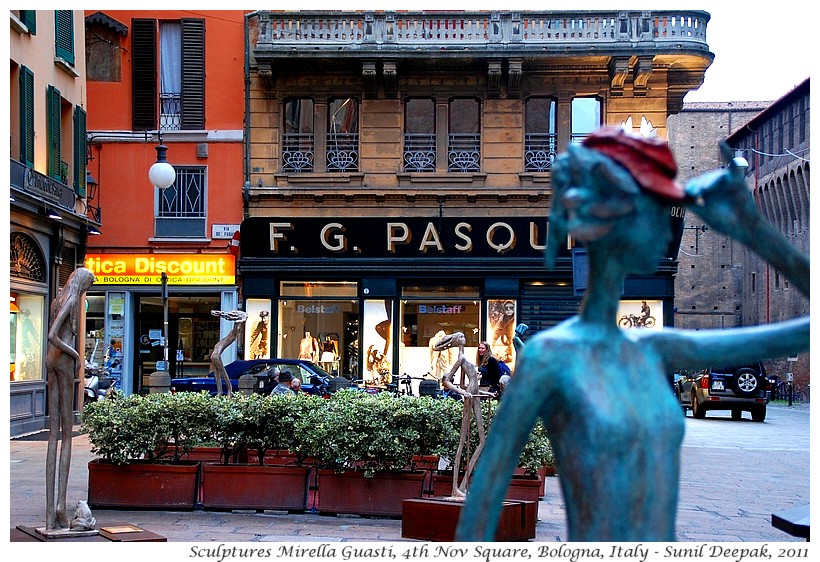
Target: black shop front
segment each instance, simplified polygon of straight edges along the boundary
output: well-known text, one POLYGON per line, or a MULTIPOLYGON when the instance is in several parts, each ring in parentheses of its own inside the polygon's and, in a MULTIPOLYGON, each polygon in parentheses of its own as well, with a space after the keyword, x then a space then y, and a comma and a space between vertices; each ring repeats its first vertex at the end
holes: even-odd
MULTIPOLYGON (((439 378, 455 357, 442 360, 431 348, 441 335, 461 331, 467 338, 466 356, 472 360, 479 342, 488 341, 497 357, 513 365, 512 335, 516 323, 528 324, 530 336, 577 313, 585 283, 584 252, 567 243, 554 270, 548 271, 543 263, 547 232, 545 218, 509 217, 365 217, 330 218, 322 217, 251 217, 241 223, 239 271, 242 279, 244 308, 249 314, 240 354, 246 358, 308 358, 339 375, 377 385, 387 384, 393 374, 421 377, 428 372, 439 378)), ((640 314, 643 303, 650 307, 655 329, 672 324, 675 274, 678 239, 653 275, 630 278, 624 284, 619 319, 640 314)))

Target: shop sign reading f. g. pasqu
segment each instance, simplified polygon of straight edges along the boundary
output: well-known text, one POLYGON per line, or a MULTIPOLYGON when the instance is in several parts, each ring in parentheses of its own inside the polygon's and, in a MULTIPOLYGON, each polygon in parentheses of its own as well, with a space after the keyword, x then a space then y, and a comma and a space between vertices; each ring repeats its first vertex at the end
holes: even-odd
MULTIPOLYGON (((411 258, 487 257, 524 258, 542 258, 548 234, 547 219, 543 217, 350 217, 336 218, 314 217, 251 217, 242 222, 240 230, 241 258, 349 258, 353 259, 406 257, 411 258)), ((680 237, 678 233, 669 248, 668 257, 677 258, 680 237)), ((673 230, 679 230, 683 219, 673 214, 673 230)))

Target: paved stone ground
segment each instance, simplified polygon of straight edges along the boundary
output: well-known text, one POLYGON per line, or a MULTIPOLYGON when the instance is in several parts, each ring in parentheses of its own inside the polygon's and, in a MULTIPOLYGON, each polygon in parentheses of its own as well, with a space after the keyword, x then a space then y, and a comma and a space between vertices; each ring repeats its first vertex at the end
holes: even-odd
MULTIPOLYGON (((703 427, 704 423, 721 424, 724 420, 697 420, 687 417, 687 434, 682 451, 680 497, 677 521, 678 540, 702 542, 772 542, 801 541, 771 527, 771 513, 809 502, 809 410, 807 406, 787 409, 772 405, 767 422, 767 429, 787 431, 799 422, 801 429, 797 434, 784 433, 781 440, 748 447, 699 441, 699 431, 712 431, 718 425, 703 427)), ((395 519, 310 514, 223 512, 197 510, 189 512, 93 510, 99 526, 117 523, 129 523, 165 536, 171 542, 275 542, 280 541, 332 543, 356 541, 409 541, 401 537, 401 520, 395 519)), ((10 526, 42 527, 45 522, 44 483, 46 440, 10 439, 10 526)), ((545 498, 539 504, 536 542, 566 542, 566 524, 558 477, 547 478, 545 498)), ((93 458, 86 436, 77 435, 73 442, 68 501, 70 505, 87 497, 87 462, 93 458)), ((755 432, 762 425, 749 422, 740 429, 755 432)))

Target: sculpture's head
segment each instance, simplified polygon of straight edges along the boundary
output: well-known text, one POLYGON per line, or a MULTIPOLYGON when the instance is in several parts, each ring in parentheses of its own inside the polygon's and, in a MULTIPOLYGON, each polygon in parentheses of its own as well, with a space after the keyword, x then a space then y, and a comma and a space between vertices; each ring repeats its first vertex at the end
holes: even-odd
POLYGON ((653 272, 671 237, 671 216, 669 211, 670 203, 684 199, 684 191, 673 180, 677 170, 666 142, 632 135, 619 129, 602 129, 586 138, 582 145, 573 145, 557 158, 553 168, 553 204, 549 219, 549 234, 546 253, 547 267, 553 268, 560 248, 565 243, 568 235, 588 248, 599 247, 611 258, 619 257, 631 272, 653 272))
POLYGON ((455 332, 455 333, 443 336, 434 347, 434 351, 441 351, 453 347, 461 347, 466 345, 466 338, 462 332, 455 332))

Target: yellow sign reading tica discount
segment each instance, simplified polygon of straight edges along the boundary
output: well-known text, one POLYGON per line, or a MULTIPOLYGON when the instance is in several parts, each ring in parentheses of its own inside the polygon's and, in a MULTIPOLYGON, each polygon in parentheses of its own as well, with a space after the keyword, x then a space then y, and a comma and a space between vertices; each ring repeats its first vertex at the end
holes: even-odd
POLYGON ((169 284, 182 285, 235 285, 235 256, 228 254, 86 254, 85 266, 96 276, 95 284, 161 284, 162 273, 166 273, 169 284))

